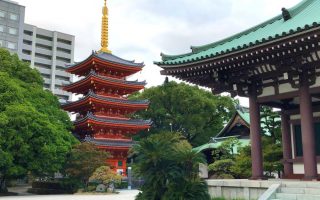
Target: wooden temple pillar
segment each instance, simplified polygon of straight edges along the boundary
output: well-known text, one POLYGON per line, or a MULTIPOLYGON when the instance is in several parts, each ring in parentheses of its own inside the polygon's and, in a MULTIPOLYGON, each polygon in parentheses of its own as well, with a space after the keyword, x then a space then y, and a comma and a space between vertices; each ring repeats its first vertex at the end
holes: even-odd
POLYGON ((260 117, 260 106, 257 101, 257 96, 255 92, 254 93, 249 95, 250 125, 250 130, 251 148, 252 168, 252 175, 251 179, 254 180, 259 180, 264 179, 263 174, 263 162, 262 147, 261 138, 260 117))
POLYGON ((317 175, 317 163, 316 159, 315 140, 315 136, 313 119, 313 115, 311 98, 309 88, 308 79, 305 75, 300 82, 301 84, 299 90, 300 105, 301 123, 302 138, 303 150, 304 172, 305 172, 304 177, 304 179, 309 180, 313 180, 318 178, 317 175))
POLYGON ((290 121, 289 115, 287 115, 282 109, 281 116, 281 123, 282 137, 283 155, 284 174, 282 178, 287 178, 292 177, 293 173, 293 163, 291 162, 292 158, 292 147, 291 140, 290 125, 289 121, 290 121))

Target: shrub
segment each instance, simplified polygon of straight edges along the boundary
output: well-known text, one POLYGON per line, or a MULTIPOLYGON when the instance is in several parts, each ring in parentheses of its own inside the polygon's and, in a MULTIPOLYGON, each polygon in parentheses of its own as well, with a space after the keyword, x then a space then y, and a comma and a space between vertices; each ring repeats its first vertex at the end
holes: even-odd
POLYGON ((120 183, 122 178, 122 176, 118 174, 114 171, 109 168, 111 167, 106 166, 102 166, 98 168, 97 168, 89 179, 89 181, 94 181, 99 183, 103 183, 105 185, 109 185, 112 181, 115 183, 120 183))
POLYGON ((234 161, 230 159, 226 159, 224 160, 218 160, 208 166, 208 170, 213 173, 213 178, 222 179, 233 179, 234 177, 231 169, 234 164, 234 161))
POLYGON ((32 183, 32 189, 31 187, 28 191, 29 193, 40 194, 71 194, 75 193, 78 189, 79 187, 79 183, 73 180, 67 179, 59 181, 51 181, 53 182, 45 181, 46 182, 41 181, 37 181, 32 183))
POLYGON ((126 181, 122 181, 120 182, 116 182, 115 184, 115 188, 118 189, 127 189, 128 187, 128 182, 126 181))
POLYGON ((175 199, 192 200, 196 199, 199 200, 209 200, 208 188, 205 181, 201 180, 199 177, 199 162, 203 162, 203 158, 199 157, 200 155, 192 151, 192 146, 180 135, 169 132, 151 136, 143 140, 137 145, 133 149, 137 156, 136 163, 133 167, 136 175, 144 179, 144 184, 141 188, 141 192, 136 198, 136 200, 171 200, 175 199))

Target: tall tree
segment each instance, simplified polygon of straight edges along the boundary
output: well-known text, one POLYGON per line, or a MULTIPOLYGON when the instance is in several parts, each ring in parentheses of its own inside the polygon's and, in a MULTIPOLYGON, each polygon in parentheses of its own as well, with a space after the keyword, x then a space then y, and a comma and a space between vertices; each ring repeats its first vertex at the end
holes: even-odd
POLYGON ((194 146, 200 145, 206 142, 223 128, 223 124, 229 119, 234 111, 234 106, 233 101, 230 97, 222 96, 216 96, 209 92, 194 86, 192 86, 182 83, 179 84, 175 82, 165 82, 163 85, 147 89, 140 93, 136 93, 130 96, 131 99, 149 99, 151 103, 147 111, 141 111, 136 114, 139 118, 149 118, 154 122, 150 132, 144 132, 140 133, 139 137, 144 137, 151 134, 166 131, 179 132, 194 146))
POLYGON ((80 180, 83 184, 85 189, 87 189, 89 178, 92 176, 96 169, 102 166, 106 165, 106 159, 111 156, 110 155, 110 154, 104 151, 99 150, 96 145, 88 142, 85 142, 74 146, 70 153, 69 153, 67 157, 68 161, 66 165, 66 173, 69 177, 74 178, 80 180))
POLYGON ((30 172, 37 176, 50 176, 61 169, 65 161, 66 154, 77 141, 70 132, 72 125, 68 115, 60 109, 60 105, 57 98, 51 92, 43 90, 43 81, 38 71, 30 68, 28 64, 19 60, 18 55, 12 55, 6 50, 0 48, 0 146, 0 187, 3 192, 7 189, 5 183, 7 179, 23 176, 30 172))

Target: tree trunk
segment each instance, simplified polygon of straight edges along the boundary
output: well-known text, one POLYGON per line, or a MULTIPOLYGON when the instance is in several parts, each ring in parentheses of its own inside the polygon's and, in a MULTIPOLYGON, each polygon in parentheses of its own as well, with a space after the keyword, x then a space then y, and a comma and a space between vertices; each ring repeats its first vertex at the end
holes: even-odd
POLYGON ((4 193, 8 192, 6 185, 6 180, 5 176, 1 176, 3 177, 0 177, 0 193, 4 193))
POLYGON ((84 189, 87 193, 88 189, 88 180, 84 179, 83 180, 84 185, 84 189))

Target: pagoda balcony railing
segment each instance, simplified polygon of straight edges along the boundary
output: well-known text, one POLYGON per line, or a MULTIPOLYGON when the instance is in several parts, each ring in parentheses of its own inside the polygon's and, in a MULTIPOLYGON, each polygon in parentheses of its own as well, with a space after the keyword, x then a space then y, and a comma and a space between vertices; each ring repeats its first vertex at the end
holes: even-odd
POLYGON ((127 120, 115 119, 111 119, 107 117, 98 117, 94 115, 90 112, 88 112, 88 114, 83 118, 75 121, 74 123, 80 123, 88 119, 95 120, 95 121, 111 123, 116 124, 121 124, 138 125, 151 125, 153 121, 149 120, 131 119, 127 120))
POLYGON ((67 104, 72 103, 76 103, 81 101, 85 99, 90 97, 98 99, 105 101, 118 103, 129 104, 141 105, 142 104, 148 104, 151 102, 148 100, 130 100, 122 98, 123 99, 117 98, 107 97, 95 94, 91 89, 88 94, 86 96, 82 97, 77 101, 74 102, 68 101, 67 104))
POLYGON ((119 75, 119 76, 113 74, 100 72, 97 73, 96 71, 97 75, 111 78, 116 79, 122 80, 126 80, 125 77, 123 77, 119 75))
POLYGON ((101 139, 101 140, 93 138, 89 136, 85 136, 87 137, 83 140, 86 142, 90 142, 97 145, 103 146, 107 146, 122 147, 131 147, 135 144, 137 144, 137 143, 131 140, 127 141, 115 140, 101 139))
MULTIPOLYGON (((91 77, 95 77, 99 79, 108 81, 116 83, 121 83, 129 85, 144 85, 142 86, 146 85, 146 81, 139 82, 137 81, 129 81, 121 79, 112 78, 99 75, 95 72, 92 69, 89 74, 85 77, 76 82, 72 83, 74 84, 83 80, 87 79, 91 77)), ((66 86, 68 85, 64 85, 62 86, 66 86)))
POLYGON ((96 117, 107 117, 111 119, 120 120, 129 120, 129 118, 128 118, 123 114, 118 113, 102 112, 96 112, 94 113, 96 117))

